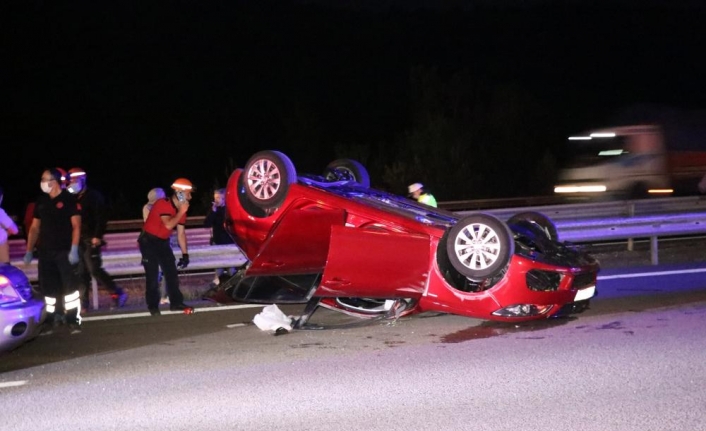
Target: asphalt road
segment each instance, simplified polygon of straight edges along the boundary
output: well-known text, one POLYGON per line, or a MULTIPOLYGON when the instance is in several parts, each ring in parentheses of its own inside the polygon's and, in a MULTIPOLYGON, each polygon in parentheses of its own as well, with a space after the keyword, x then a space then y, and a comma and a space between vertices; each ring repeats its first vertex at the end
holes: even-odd
MULTIPOLYGON (((3 430, 276 430, 536 430, 549 428, 579 430, 706 430, 706 336, 706 279, 703 268, 696 267, 647 268, 637 277, 623 278, 623 271, 605 272, 591 309, 575 318, 514 325, 485 322, 458 316, 427 314, 364 326, 314 331, 295 331, 278 337, 260 330, 249 322, 261 308, 201 309, 192 316, 177 314, 86 321, 82 334, 63 333, 40 337, 0 358, 0 400, 3 412, 3 430)), ((314 315, 320 324, 343 324, 342 316, 323 311, 314 315)), ((281 307, 288 314, 298 314, 302 306, 281 307)))

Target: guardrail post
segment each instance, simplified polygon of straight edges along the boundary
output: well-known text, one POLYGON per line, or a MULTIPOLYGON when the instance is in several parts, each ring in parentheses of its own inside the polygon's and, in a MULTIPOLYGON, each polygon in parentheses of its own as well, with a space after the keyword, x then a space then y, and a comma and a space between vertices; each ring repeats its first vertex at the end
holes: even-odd
MULTIPOLYGON (((627 213, 628 217, 634 217, 635 213, 635 206, 634 202, 629 202, 628 205, 628 209, 627 213)), ((634 247, 634 242, 633 238, 628 238, 627 250, 629 251, 633 251, 634 247)))
POLYGON ((652 265, 657 265, 658 263, 658 240, 657 236, 653 236, 649 239, 651 240, 651 244, 650 248, 651 252, 651 261, 652 265))
POLYGON ((96 310, 99 308, 99 304, 98 289, 97 281, 95 278, 91 278, 92 290, 92 301, 93 309, 96 310))

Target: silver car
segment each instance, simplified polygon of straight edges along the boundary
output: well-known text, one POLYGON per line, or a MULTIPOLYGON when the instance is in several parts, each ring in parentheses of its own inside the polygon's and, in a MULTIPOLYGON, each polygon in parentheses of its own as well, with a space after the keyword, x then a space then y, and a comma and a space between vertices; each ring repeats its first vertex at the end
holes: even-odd
POLYGON ((0 352, 10 351, 37 334, 39 326, 45 317, 43 301, 33 298, 31 284, 23 271, 9 264, 0 263, 0 352))

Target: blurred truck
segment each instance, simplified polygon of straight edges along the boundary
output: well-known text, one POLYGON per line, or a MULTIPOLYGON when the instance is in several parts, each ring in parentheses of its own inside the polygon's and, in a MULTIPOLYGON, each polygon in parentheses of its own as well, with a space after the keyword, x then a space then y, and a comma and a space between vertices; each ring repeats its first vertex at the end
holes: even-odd
POLYGON ((658 111, 659 115, 633 115, 623 116, 632 120, 639 119, 650 121, 591 130, 568 138, 568 156, 560 168, 554 192, 567 197, 580 198, 637 199, 653 196, 679 196, 699 194, 699 183, 706 174, 706 113, 685 113, 672 110, 658 111))

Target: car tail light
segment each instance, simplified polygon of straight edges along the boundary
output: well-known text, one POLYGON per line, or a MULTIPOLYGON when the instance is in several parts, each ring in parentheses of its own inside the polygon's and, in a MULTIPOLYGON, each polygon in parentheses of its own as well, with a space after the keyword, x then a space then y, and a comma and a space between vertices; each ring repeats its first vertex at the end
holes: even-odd
POLYGON ((549 271, 533 269, 527 272, 526 277, 526 283, 529 289, 535 291, 557 291, 562 279, 562 275, 554 271, 549 271))
POLYGON ((507 317, 511 318, 516 317, 524 317, 544 315, 552 309, 552 305, 521 304, 515 304, 493 312, 492 315, 502 317, 507 317))

